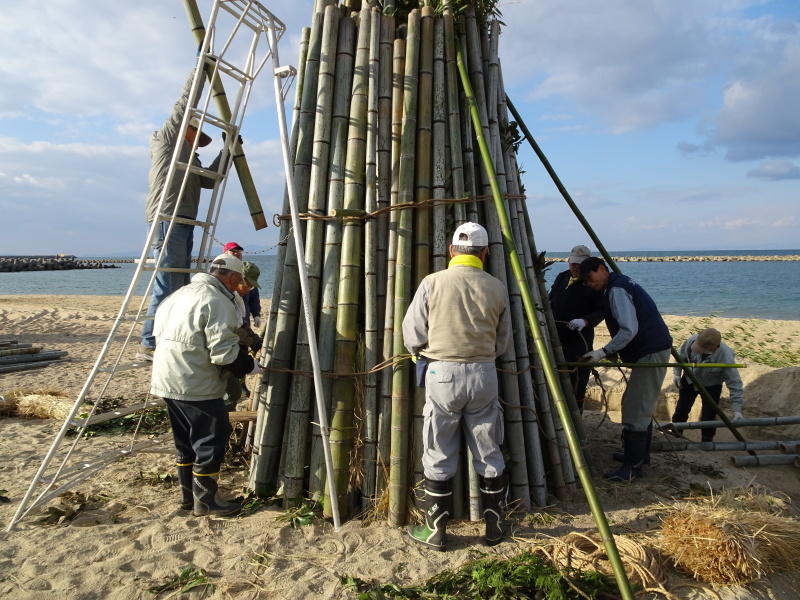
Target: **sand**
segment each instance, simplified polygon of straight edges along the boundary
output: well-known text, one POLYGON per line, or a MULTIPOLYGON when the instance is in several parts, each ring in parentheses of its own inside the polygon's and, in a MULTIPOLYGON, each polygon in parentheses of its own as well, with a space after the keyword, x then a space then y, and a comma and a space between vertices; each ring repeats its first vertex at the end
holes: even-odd
MULTIPOLYGON (((154 598, 147 588, 176 576, 191 563, 206 570, 216 589, 206 591, 206 598, 354 598, 339 584, 339 574, 404 585, 419 583, 444 569, 457 567, 482 552, 509 557, 551 536, 597 529, 581 492, 569 502, 555 502, 531 515, 513 515, 513 536, 490 550, 478 544, 482 526, 466 521, 451 522, 449 552, 430 552, 410 542, 402 530, 390 527, 383 521, 347 521, 339 532, 318 518, 312 525, 293 529, 276 506, 232 520, 197 518, 177 509, 177 490, 164 476, 172 473, 173 458, 168 443, 166 453, 140 453, 112 464, 73 488, 65 504, 83 507, 74 518, 57 525, 38 524, 44 508, 23 519, 11 533, 0 533, 0 596, 7 598, 154 598)), ((121 298, 94 296, 0 296, 0 337, 68 351, 70 361, 33 371, 0 375, 0 396, 16 390, 55 390, 75 399, 104 343, 121 298)), ((727 464, 732 453, 656 453, 644 479, 630 484, 611 484, 596 476, 593 482, 614 534, 655 534, 666 508, 698 489, 732 489, 754 483, 789 498, 789 513, 797 514, 800 487, 799 470, 792 467, 733 468, 727 464)), ((0 504, 0 525, 8 524, 62 422, 53 420, 0 417, 0 487, 11 502, 0 504)), ((800 367, 773 368, 747 360, 748 368, 743 370, 747 416, 799 415, 800 367)), ((800 322, 667 317, 678 342, 693 328, 715 325, 727 335, 761 350, 799 352, 800 322)), ((584 416, 598 473, 615 465, 609 456, 619 443, 617 375, 608 370, 601 376, 611 398, 607 416, 598 402, 584 416)), ((745 587, 714 588, 718 598, 800 598, 800 574, 780 574, 745 587)), ((108 394, 129 401, 145 397, 149 377, 146 369, 115 376, 108 394)), ((130 444, 132 436, 101 435, 81 442, 77 450, 89 456, 130 444)), ((671 569, 667 586, 679 598, 713 598, 711 590, 684 585, 699 585, 671 569)), ((227 466, 220 479, 228 495, 242 494, 246 472, 227 466)), ((668 421, 677 393, 666 378, 657 418, 668 421)), ((787 430, 763 428, 747 430, 747 439, 786 439, 787 430)), ((733 439, 728 432, 719 432, 717 442, 733 439)), ((201 598, 196 590, 178 597, 201 598)), ((53 499, 48 507, 62 507, 61 499, 53 499)), ((698 440, 698 430, 687 435, 698 440)))

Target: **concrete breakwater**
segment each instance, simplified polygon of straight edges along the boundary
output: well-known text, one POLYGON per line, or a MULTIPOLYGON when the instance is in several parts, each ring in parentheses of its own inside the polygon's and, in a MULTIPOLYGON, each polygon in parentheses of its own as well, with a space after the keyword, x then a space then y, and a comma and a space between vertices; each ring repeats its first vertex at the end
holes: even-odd
POLYGON ((75 269, 95 269, 120 268, 113 264, 108 264, 112 261, 98 260, 80 260, 73 256, 58 256, 54 257, 0 257, 0 273, 42 271, 72 270, 75 269))
MULTIPOLYGON (((794 261, 800 261, 800 255, 740 255, 734 256, 728 255, 706 256, 611 256, 615 262, 758 262, 779 261, 783 262, 794 261)), ((548 255, 547 260, 554 262, 566 262, 568 257, 549 257, 548 255)))

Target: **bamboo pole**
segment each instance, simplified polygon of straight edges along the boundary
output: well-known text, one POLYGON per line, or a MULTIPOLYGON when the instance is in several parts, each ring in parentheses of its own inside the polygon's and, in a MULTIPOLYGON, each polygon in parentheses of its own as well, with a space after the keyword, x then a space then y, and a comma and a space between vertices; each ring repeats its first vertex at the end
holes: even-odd
POLYGON ((795 465, 798 455, 790 455, 780 454, 778 455, 742 456, 732 456, 729 460, 731 466, 738 467, 769 466, 782 465, 795 465))
MULTIPOLYGON (((344 195, 344 181, 346 166, 347 140, 352 89, 355 49, 355 23, 351 17, 342 17, 339 21, 339 28, 336 61, 336 77, 334 101, 331 123, 331 147, 329 151, 328 178, 328 212, 333 213, 342 207, 344 195)), ((320 361, 323 372, 331 373, 334 369, 334 351, 341 251, 341 237, 342 221, 328 219, 325 226, 325 245, 318 340, 320 349, 320 361)), ((317 430, 313 430, 309 480, 309 491, 313 499, 319 500, 325 488, 325 469, 322 440, 317 430)), ((329 413, 333 382, 329 376, 323 383, 329 413)), ((315 411, 314 420, 318 422, 319 416, 315 411)))
MULTIPOLYGON (((321 45, 313 142, 313 159, 310 176, 308 213, 315 215, 324 215, 326 211, 329 149, 331 116, 334 92, 337 44, 340 13, 336 7, 328 5, 325 10, 321 45)), ((303 481, 306 469, 306 446, 312 395, 312 380, 304 376, 295 376, 292 381, 288 410, 286 439, 286 456, 284 462, 284 507, 299 505, 303 498, 303 481)), ((305 257, 308 280, 311 313, 315 315, 318 311, 324 230, 324 220, 310 220, 307 225, 305 244, 305 257)), ((295 369, 301 373, 310 371, 312 367, 305 316, 301 315, 296 348, 295 369)))
MULTIPOLYGON (((530 493, 521 408, 519 381, 515 374, 517 369, 516 339, 498 359, 498 377, 505 406, 504 414, 510 457, 510 481, 513 499, 519 501, 519 506, 524 510, 530 510, 530 493)), ((503 250, 503 233, 497 208, 485 205, 486 227, 489 238, 489 250, 488 271, 504 284, 509 294, 509 303, 513 319, 520 316, 518 298, 519 287, 513 279, 509 280, 506 273, 506 263, 503 250)), ((481 117, 474 124, 478 140, 490 138, 482 64, 479 35, 473 6, 466 9, 466 30, 469 47, 472 84, 476 91, 475 106, 481 117)), ((497 176, 490 185, 489 169, 484 163, 482 170, 485 192, 491 192, 491 185, 498 186, 497 176)), ((515 335, 524 334, 523 324, 514 322, 515 335)), ((488 155, 491 166, 492 159, 490 151, 488 155)), ((498 190, 502 204, 502 192, 498 190)))
MULTIPOLYGON (((449 0, 446 0, 442 20, 444 28, 445 45, 446 86, 448 118, 448 139, 450 146, 450 167, 448 171, 451 176, 452 186, 452 194, 454 198, 463 198, 466 194, 465 176, 463 162, 463 152, 461 136, 461 122, 459 104, 458 69, 456 64, 455 51, 456 36, 453 13, 449 0)), ((467 221, 465 205, 456 203, 453 208, 456 227, 467 221)), ((468 123, 470 119, 464 119, 468 123)))
MULTIPOLYGON (((258 437, 254 444, 250 481, 250 487, 255 490, 264 489, 272 493, 277 486, 282 438, 285 426, 285 419, 290 391, 291 377, 288 373, 272 370, 263 409, 259 409, 258 437)), ((323 22, 323 13, 316 13, 312 24, 300 112, 298 120, 298 145, 295 160, 294 178, 297 186, 296 200, 299 212, 306 212, 312 158, 315 111, 323 22)), ((294 359, 299 313, 298 295, 300 290, 300 280, 296 244, 287 244, 278 311, 276 316, 275 335, 269 366, 273 369, 291 369, 294 359)))
MULTIPOLYGON (((405 524, 406 516, 408 486, 409 434, 408 430, 410 417, 409 394, 410 372, 407 361, 399 361, 393 365, 389 497, 389 522, 393 527, 405 524)), ((413 201, 414 175, 414 159, 416 144, 416 115, 418 91, 418 76, 420 45, 420 12, 416 9, 409 13, 407 29, 403 108, 403 119, 399 173, 398 202, 402 203, 413 201)), ((402 322, 410 302, 412 281, 411 260, 413 237, 411 208, 399 211, 397 227, 397 249, 395 281, 393 352, 395 356, 406 353, 402 332, 402 322)))
MULTIPOLYGON (((392 206, 397 205, 399 190, 400 142, 402 127, 406 40, 398 39, 393 42, 391 148, 392 149, 390 202, 392 206)), ((390 454, 391 436, 392 393, 394 368, 381 370, 381 388, 378 454, 379 468, 376 487, 376 495, 386 488, 390 454)), ((394 319, 395 269, 397 250, 397 225, 398 215, 397 211, 392 211, 390 216, 389 241, 387 252, 386 302, 384 322, 383 349, 382 360, 387 361, 393 355, 394 343, 394 319)))
MULTIPOLYGON (((778 426, 785 425, 800 424, 800 416, 786 416, 782 417, 764 417, 745 419, 736 421, 736 428, 746 426, 778 426)), ((722 421, 703 421, 699 422, 683 422, 662 424, 661 429, 667 430, 702 429, 703 428, 717 428, 725 426, 722 421)))
POLYGON ((685 363, 681 362, 653 363, 636 363, 603 361, 599 362, 581 361, 566 361, 557 363, 557 367, 590 367, 595 368, 599 367, 614 368, 662 368, 666 367, 670 368, 681 367, 685 369, 694 368, 728 368, 732 367, 739 368, 747 368, 745 364, 702 363, 685 363))
MULTIPOLYGON (((238 142, 238 138, 234 138, 235 140, 231 154, 233 161, 255 229, 259 230, 268 227, 254 182, 242 147, 238 142)), ((222 120, 230 122, 232 117, 231 111, 219 73, 214 72, 212 78, 209 74, 209 80, 213 91, 213 95, 219 116, 222 120)), ((195 0, 183 0, 184 7, 196 42, 199 47, 204 43, 206 32, 197 4, 195 0)))
MULTIPOLYGON (((331 432, 331 447, 334 469, 335 487, 340 505, 346 498, 350 474, 350 453, 354 438, 354 413, 356 398, 355 380, 346 374, 356 372, 356 361, 358 350, 358 323, 360 284, 362 273, 361 251, 362 247, 362 223, 357 220, 348 220, 343 222, 334 363, 334 368, 337 375, 333 386, 331 432)), ((365 191, 367 108, 370 27, 370 9, 363 9, 359 14, 359 23, 348 136, 347 165, 345 173, 344 209, 364 209, 365 191)), ((326 488, 324 509, 327 516, 331 502, 326 488)))
MULTIPOLYGON (((364 360, 362 371, 368 373, 364 378, 363 457, 362 461, 364 477, 362 488, 362 509, 366 509, 374 496, 376 477, 377 407, 377 373, 369 373, 378 362, 379 334, 378 281, 377 266, 378 236, 376 219, 367 219, 364 224, 365 245, 364 260, 364 360)), ((365 209, 368 214, 377 210, 378 194, 378 170, 377 166, 378 134, 378 116, 379 60, 381 40, 381 15, 377 9, 372 9, 371 13, 369 57, 366 160, 366 190, 365 209)))
MULTIPOLYGON (((508 220, 494 173, 488 147, 482 133, 479 133, 477 139, 491 185, 497 211, 502 225, 504 245, 508 256, 512 263, 516 277, 520 280, 520 287, 531 332, 538 351, 541 357, 550 390, 560 417, 566 429, 567 438, 575 466, 588 500, 622 597, 626 600, 633 600, 634 597, 621 559, 595 490, 572 425, 571 419, 556 379, 555 371, 546 353, 545 344, 535 315, 535 311, 509 228, 508 220)), ((459 70, 463 86, 469 100, 471 117, 476 127, 476 131, 482 132, 482 127, 471 84, 462 59, 462 50, 457 47, 459 70)))
MULTIPOLYGON (((421 9, 421 23, 419 73, 419 84, 417 104, 417 112, 415 160, 415 176, 416 182, 414 200, 419 203, 429 200, 431 196, 432 173, 431 164, 433 113, 433 94, 434 12, 430 6, 426 6, 421 9)), ((414 210, 414 262, 413 281, 410 291, 412 296, 422 280, 430 273, 431 255, 431 210, 425 206, 414 210)), ((424 478, 422 463, 423 412, 426 400, 424 388, 413 386, 412 439, 412 454, 411 459, 414 472, 412 487, 416 492, 422 491, 419 484, 424 478)), ((415 497, 418 506, 424 497, 418 493, 415 497)))
MULTIPOLYGON (((436 19, 434 25, 434 60, 433 83, 433 135, 432 139, 433 149, 433 177, 432 182, 434 199, 441 200, 446 197, 446 163, 447 113, 445 69, 445 48, 444 19, 436 19)), ((433 232, 432 259, 433 272, 444 270, 447 266, 447 258, 448 242, 446 232, 446 206, 443 204, 433 207, 433 232)))
POLYGON ((775 441, 741 442, 691 442, 683 440, 670 440, 654 440, 651 445, 651 452, 685 451, 690 450, 721 451, 748 451, 771 450, 779 450, 781 444, 788 445, 797 445, 800 441, 785 441, 781 442, 775 441))

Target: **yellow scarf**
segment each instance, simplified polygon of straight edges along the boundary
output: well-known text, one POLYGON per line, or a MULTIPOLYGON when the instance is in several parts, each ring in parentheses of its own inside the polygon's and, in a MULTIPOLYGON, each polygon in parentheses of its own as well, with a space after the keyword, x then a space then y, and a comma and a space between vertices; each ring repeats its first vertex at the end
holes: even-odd
POLYGON ((468 266, 476 268, 483 270, 483 263, 479 257, 465 254, 461 254, 454 257, 449 261, 448 268, 456 266, 468 266))
POLYGON ((580 277, 570 277, 567 287, 580 280, 580 277))

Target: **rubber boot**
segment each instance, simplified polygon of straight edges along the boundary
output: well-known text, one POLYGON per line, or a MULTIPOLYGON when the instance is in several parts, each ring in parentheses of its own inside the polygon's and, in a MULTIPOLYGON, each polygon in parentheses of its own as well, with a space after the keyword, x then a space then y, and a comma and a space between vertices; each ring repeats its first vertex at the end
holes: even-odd
POLYGON ((446 540, 446 527, 452 508, 452 479, 444 481, 436 481, 425 479, 425 486, 426 492, 424 500, 425 522, 421 525, 409 525, 408 532, 411 538, 416 542, 427 547, 441 552, 445 550, 446 540))
POLYGON ((180 509, 185 510, 192 510, 194 505, 192 476, 193 464, 193 457, 178 456, 176 460, 177 474, 178 483, 180 487, 181 495, 180 509))
POLYGON ((483 516, 485 523, 485 532, 484 541, 487 546, 493 546, 499 544, 503 539, 505 532, 505 525, 503 518, 502 502, 505 496, 505 477, 503 475, 493 478, 479 477, 479 484, 483 510, 483 516))
POLYGON ((648 446, 647 439, 648 434, 647 431, 639 431, 624 429, 623 434, 624 461, 622 466, 617 470, 604 474, 604 477, 612 481, 630 481, 636 478, 640 478, 644 476, 644 470, 643 465, 648 446))
MULTIPOLYGON (((653 427, 651 422, 647 429, 647 448, 643 464, 650 464, 651 460, 650 451, 650 447, 652 440, 652 435, 653 427)), ((612 458, 616 461, 620 462, 624 462, 624 451, 621 451, 613 453, 612 458)))
POLYGON ((232 516, 239 513, 241 505, 237 503, 230 503, 221 499, 218 494, 218 481, 219 473, 218 466, 215 472, 208 474, 193 472, 193 512, 195 516, 232 516))

